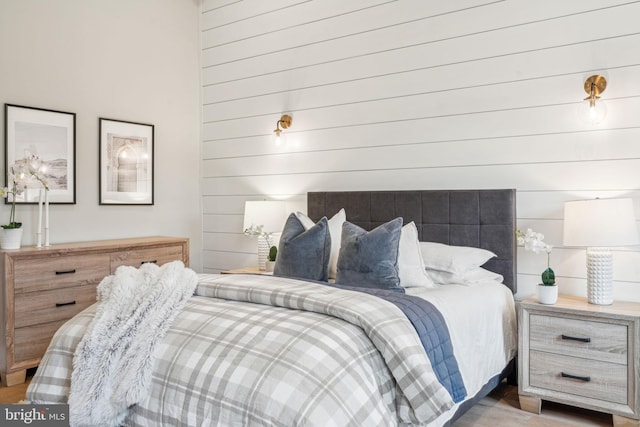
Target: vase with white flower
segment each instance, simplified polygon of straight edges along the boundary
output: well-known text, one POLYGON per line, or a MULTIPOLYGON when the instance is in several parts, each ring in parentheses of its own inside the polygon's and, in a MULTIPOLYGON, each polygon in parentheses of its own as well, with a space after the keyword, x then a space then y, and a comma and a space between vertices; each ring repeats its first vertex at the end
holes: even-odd
POLYGON ((3 230, 0 234, 0 249, 20 249, 22 238, 22 222, 16 220, 16 202, 19 196, 23 194, 27 187, 29 182, 34 179, 40 183, 47 192, 48 184, 40 167, 41 163, 40 159, 36 156, 31 155, 23 159, 18 160, 7 169, 7 177, 8 187, 0 188, 0 196, 11 199, 11 206, 9 218, 9 222, 0 226, 3 230))
POLYGON ((272 272, 275 264, 277 253, 277 246, 272 243, 273 233, 267 232, 263 230, 264 226, 262 225, 256 225, 252 224, 250 227, 244 230, 244 235, 254 235, 258 236, 258 251, 259 269, 265 271, 272 272))
POLYGON ((555 274, 550 265, 550 255, 552 250, 552 246, 545 243, 543 234, 535 232, 529 228, 524 232, 520 230, 516 231, 517 244, 524 246, 525 250, 529 250, 537 254, 543 252, 547 253, 547 267, 541 274, 542 283, 538 284, 538 298, 540 303, 545 304, 553 304, 557 301, 558 293, 557 285, 555 283, 555 274))

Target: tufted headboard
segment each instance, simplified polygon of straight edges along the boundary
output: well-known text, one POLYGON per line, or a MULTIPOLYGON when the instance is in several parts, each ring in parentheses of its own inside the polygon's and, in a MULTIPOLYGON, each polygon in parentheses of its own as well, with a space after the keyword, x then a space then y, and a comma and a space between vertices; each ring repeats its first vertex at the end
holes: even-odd
POLYGON ((502 190, 436 190, 414 191, 364 191, 342 192, 309 192, 307 196, 308 216, 316 222, 323 216, 330 218, 341 208, 345 208, 347 220, 368 230, 397 217, 403 217, 404 223, 415 221, 421 241, 429 241, 459 246, 468 246, 484 248, 495 253, 497 257, 487 262, 483 267, 504 276, 504 284, 515 293, 517 289, 516 276, 516 242, 515 238, 516 222, 516 207, 515 190, 510 189, 502 190))

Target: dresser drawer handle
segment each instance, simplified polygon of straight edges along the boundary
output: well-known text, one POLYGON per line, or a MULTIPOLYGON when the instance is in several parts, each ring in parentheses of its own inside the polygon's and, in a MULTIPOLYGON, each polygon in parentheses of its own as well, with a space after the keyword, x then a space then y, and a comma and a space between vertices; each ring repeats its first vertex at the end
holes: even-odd
POLYGON ((570 340, 582 342, 587 343, 591 342, 591 340, 590 338, 586 338, 574 337, 562 334, 561 337, 564 340, 570 340))
POLYGON ((586 382, 590 382, 591 381, 591 377, 589 376, 578 376, 570 374, 564 373, 566 372, 561 372, 561 376, 564 378, 567 378, 574 379, 586 382))
POLYGON ((139 264, 142 265, 148 263, 150 263, 157 264, 157 260, 152 260, 148 261, 143 261, 139 264))
POLYGON ((75 305, 76 303, 76 301, 74 299, 73 301, 61 303, 55 303, 56 307, 59 307, 71 305, 75 305))
POLYGON ((56 271, 55 274, 58 275, 68 274, 72 274, 76 272, 76 269, 71 269, 73 270, 56 271))

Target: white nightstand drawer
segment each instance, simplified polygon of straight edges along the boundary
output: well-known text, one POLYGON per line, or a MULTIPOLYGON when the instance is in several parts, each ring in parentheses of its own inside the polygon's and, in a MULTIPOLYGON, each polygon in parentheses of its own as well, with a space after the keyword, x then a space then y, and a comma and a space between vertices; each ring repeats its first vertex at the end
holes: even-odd
POLYGON ((529 341, 531 350, 539 350, 547 352, 573 356, 621 364, 626 364, 628 356, 628 333, 626 325, 613 323, 536 314, 530 314, 530 330, 529 341))
POLYGON ((587 397, 620 404, 628 403, 627 392, 627 367, 623 365, 536 351, 530 351, 529 381, 531 386, 569 394, 578 398, 587 397))

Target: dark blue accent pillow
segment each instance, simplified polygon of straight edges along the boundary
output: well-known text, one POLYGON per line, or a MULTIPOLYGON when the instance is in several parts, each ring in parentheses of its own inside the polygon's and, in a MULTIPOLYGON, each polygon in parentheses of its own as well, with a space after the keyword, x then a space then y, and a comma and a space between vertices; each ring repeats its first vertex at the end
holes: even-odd
POLYGON ((343 222, 342 231, 341 246, 338 260, 336 282, 337 284, 400 291, 404 291, 400 284, 398 269, 398 254, 403 218, 396 218, 368 232, 362 228, 347 221, 343 222))
POLYGON ((328 268, 331 246, 331 240, 327 218, 323 217, 320 221, 307 230, 293 212, 288 218, 284 226, 280 241, 273 276, 278 276, 323 281, 328 281, 328 268))

